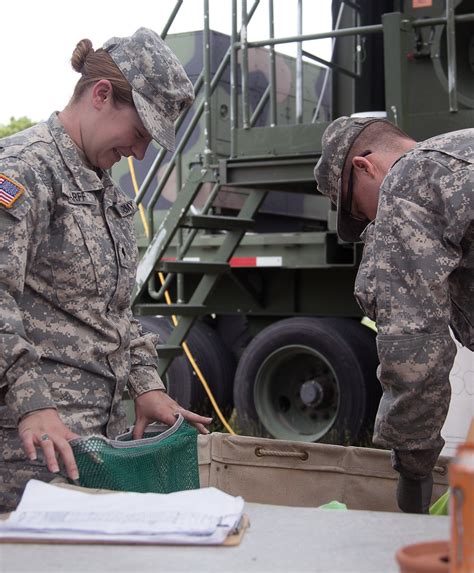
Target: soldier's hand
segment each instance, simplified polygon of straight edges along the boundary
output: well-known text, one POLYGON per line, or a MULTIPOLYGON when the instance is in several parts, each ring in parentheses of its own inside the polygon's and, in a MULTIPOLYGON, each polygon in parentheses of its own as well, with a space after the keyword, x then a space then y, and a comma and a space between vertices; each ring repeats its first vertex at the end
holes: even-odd
POLYGON ((19 423, 19 434, 26 454, 31 461, 37 459, 37 455, 36 448, 41 448, 49 471, 55 473, 59 472, 59 468, 57 455, 61 456, 68 475, 71 479, 76 480, 79 476, 78 470, 73 453, 68 441, 79 436, 68 429, 61 420, 55 409, 44 409, 32 412, 24 416, 19 423))
POLYGON ((145 393, 139 396, 135 400, 135 406, 136 420, 133 435, 134 440, 142 438, 146 426, 155 421, 159 421, 170 426, 176 422, 176 415, 180 414, 190 423, 195 426, 201 434, 209 434, 209 430, 205 427, 211 423, 212 418, 204 417, 183 408, 164 391, 154 390, 145 393))

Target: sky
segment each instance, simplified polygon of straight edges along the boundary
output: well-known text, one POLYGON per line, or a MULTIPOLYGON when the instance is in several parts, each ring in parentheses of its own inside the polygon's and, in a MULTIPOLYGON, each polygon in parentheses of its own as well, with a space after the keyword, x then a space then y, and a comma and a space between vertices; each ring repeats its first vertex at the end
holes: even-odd
MULTIPOLYGON (((0 124, 9 124, 11 116, 17 118, 25 116, 36 122, 47 119, 52 111, 64 109, 80 76, 70 67, 70 58, 77 42, 83 38, 89 38, 96 49, 112 36, 130 36, 138 27, 147 26, 160 34, 177 0, 81 0, 77 3, 57 0, 13 0, 2 3, 1 15, 2 25, 2 48, 0 52, 0 66, 4 88, 0 92, 0 124)), ((329 31, 331 27, 331 0, 303 0, 303 34, 329 31)), ((203 29, 203 0, 185 0, 170 30, 169 34, 203 29)), ((296 34, 297 26, 297 0, 274 0, 275 37, 284 37, 296 34)), ((230 34, 231 26, 231 0, 209 0, 210 10, 210 27, 217 31, 230 34)), ((261 0, 248 29, 249 41, 268 38, 268 0, 261 0)), ((329 60, 331 47, 329 39, 304 43, 304 49, 329 60)), ((294 47, 278 46, 278 51, 294 54, 294 47)), ((253 0, 247 0, 247 10, 253 5, 253 0)))

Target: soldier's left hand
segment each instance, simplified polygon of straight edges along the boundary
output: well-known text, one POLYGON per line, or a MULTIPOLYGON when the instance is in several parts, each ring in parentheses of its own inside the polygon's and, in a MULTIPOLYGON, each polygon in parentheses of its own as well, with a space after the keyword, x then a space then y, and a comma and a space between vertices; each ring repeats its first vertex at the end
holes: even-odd
POLYGON ((180 414, 190 423, 195 426, 201 434, 208 434, 209 430, 205 427, 211 423, 212 418, 205 417, 192 412, 183 408, 165 392, 160 390, 155 390, 144 393, 135 399, 135 406, 136 420, 133 432, 133 439, 142 439, 145 428, 151 423, 158 421, 166 424, 170 426, 176 422, 176 415, 180 414))

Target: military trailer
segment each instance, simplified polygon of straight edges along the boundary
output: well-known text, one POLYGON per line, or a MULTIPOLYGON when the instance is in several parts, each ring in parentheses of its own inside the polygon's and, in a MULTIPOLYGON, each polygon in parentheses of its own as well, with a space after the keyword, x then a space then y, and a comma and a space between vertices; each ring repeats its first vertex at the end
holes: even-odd
POLYGON ((353 2, 336 0, 332 3, 333 31, 302 35, 303 1, 290 3, 298 21, 298 34, 290 38, 274 38, 273 1, 240 4, 241 19, 237 20, 237 1, 232 1, 232 36, 210 31, 208 0, 204 1, 204 28, 196 32, 173 35, 167 33, 182 2, 178 2, 162 34, 181 60, 195 86, 196 102, 177 122, 178 145, 173 154, 151 147, 141 165, 122 161, 114 172, 122 187, 135 197, 140 208, 137 224, 141 257, 133 299, 134 312, 145 327, 158 333, 162 342, 158 347, 159 369, 171 393, 183 406, 202 412, 210 412, 209 393, 225 418, 235 409, 234 421, 238 432, 290 440, 359 443, 369 434, 380 398, 374 330, 367 326, 353 296, 353 285, 362 250, 361 243, 345 243, 336 237, 335 212, 327 198, 319 194, 312 173, 321 152, 321 137, 331 118, 358 113, 385 116, 416 139, 474 125, 474 0, 390 0, 353 2), (256 9, 268 10, 268 39, 249 42, 246 29, 256 9), (305 41, 332 37, 332 57, 328 60, 305 50, 305 41), (202 385, 182 349, 184 340, 206 383, 202 385), (280 54, 278 46, 295 42, 297 57, 280 54))

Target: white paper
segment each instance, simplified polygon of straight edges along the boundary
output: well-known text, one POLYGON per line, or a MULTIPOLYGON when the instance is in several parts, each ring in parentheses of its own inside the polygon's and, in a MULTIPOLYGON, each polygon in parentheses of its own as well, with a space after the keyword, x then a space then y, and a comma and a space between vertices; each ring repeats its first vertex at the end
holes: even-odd
POLYGON ((122 492, 101 494, 85 492, 59 487, 32 479, 27 485, 19 506, 6 521, 0 523, 0 536, 6 538, 24 538, 131 542, 213 544, 222 543, 241 518, 244 502, 241 497, 233 497, 215 488, 207 488, 164 494, 122 492))
POLYGON ((465 442, 471 420, 474 416, 474 353, 467 348, 461 346, 450 331, 457 347, 457 352, 453 366, 450 373, 451 395, 449 410, 441 434, 445 441, 445 445, 441 454, 447 456, 454 456, 459 445, 465 442))

